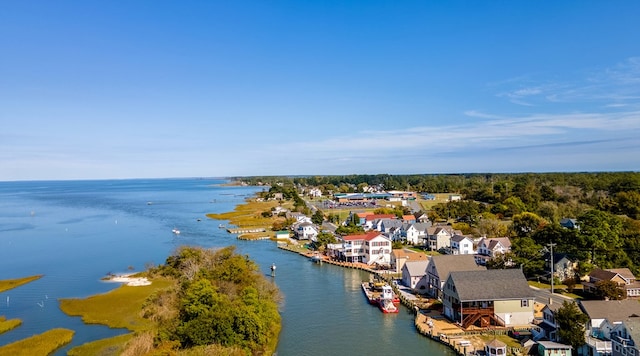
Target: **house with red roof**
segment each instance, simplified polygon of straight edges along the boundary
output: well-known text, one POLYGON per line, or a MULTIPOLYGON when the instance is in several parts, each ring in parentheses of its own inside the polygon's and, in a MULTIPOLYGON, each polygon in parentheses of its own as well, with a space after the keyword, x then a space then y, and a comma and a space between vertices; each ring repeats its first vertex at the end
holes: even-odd
POLYGON ((341 259, 347 262, 357 262, 364 263, 371 265, 390 266, 392 246, 391 240, 386 237, 378 231, 373 231, 363 234, 343 236, 342 250, 340 252, 341 259))

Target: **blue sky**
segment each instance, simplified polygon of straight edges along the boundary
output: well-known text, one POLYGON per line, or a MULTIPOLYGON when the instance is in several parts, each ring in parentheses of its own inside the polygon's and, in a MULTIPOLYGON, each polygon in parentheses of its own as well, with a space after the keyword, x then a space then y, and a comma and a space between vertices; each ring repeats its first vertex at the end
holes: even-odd
POLYGON ((326 1, 23 1, 0 1, 0 180, 73 179, 266 175, 391 174, 487 172, 640 171, 640 3, 636 1, 326 1))

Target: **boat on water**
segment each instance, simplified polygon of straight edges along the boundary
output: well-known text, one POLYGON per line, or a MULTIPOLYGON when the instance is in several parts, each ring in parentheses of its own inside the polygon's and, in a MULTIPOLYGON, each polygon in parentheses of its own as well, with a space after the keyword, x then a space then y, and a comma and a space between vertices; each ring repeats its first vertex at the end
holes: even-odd
POLYGON ((223 229, 223 228, 227 227, 225 225, 221 224, 219 224, 218 227, 219 228, 223 229))
POLYGON ((378 306, 383 313, 398 313, 399 311, 397 306, 400 302, 400 300, 389 285, 383 282, 362 282, 362 288, 369 303, 378 306))
POLYGON ((173 231, 172 232, 177 235, 180 234, 180 230, 179 230, 175 228, 171 230, 173 231))
POLYGON ((394 300, 398 300, 396 303, 399 303, 399 300, 393 292, 392 288, 388 285, 384 285, 382 288, 382 292, 377 301, 378 306, 383 313, 398 313, 399 311, 398 307, 394 304, 394 300))
POLYGON ((314 253, 310 258, 311 261, 315 263, 321 263, 322 261, 322 257, 318 252, 314 252, 314 253))

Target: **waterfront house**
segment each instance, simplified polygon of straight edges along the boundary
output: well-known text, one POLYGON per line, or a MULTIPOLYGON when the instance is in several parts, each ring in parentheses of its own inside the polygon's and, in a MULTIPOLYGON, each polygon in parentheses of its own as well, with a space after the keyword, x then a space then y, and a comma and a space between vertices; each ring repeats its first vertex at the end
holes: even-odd
POLYGON ((426 254, 413 251, 405 249, 393 249, 390 258, 390 263, 392 270, 396 273, 402 273, 402 269, 405 263, 411 261, 428 261, 428 257, 426 254))
POLYGON ((451 239, 451 246, 447 250, 447 254, 460 255, 468 254, 470 255, 474 255, 475 251, 473 247, 473 239, 467 236, 461 235, 454 235, 451 239))
POLYGON ((583 284, 586 292, 593 293, 596 291, 596 283, 599 281, 606 281, 604 280, 612 281, 618 284, 618 286, 622 287, 626 290, 627 298, 636 298, 640 297, 640 282, 638 282, 633 274, 628 268, 604 269, 595 268, 588 276, 589 280, 583 284))
POLYGON ((636 356, 640 355, 640 317, 632 317, 623 321, 615 326, 611 333, 612 349, 612 356, 636 356))
POLYGON ((444 284, 449 275, 450 272, 455 271, 480 270, 484 270, 485 268, 477 265, 473 255, 438 255, 431 257, 427 269, 427 273, 425 276, 428 293, 435 298, 441 298, 444 284))
POLYGON ((348 235, 343 237, 343 247, 341 255, 342 259, 348 262, 361 262, 370 265, 375 265, 373 264, 388 266, 390 265, 391 245, 391 241, 379 232, 372 231, 364 234, 354 235, 348 235))
POLYGON ((501 237, 499 238, 483 238, 478 242, 476 258, 478 264, 484 265, 490 260, 498 256, 498 255, 507 253, 511 251, 511 243, 509 237, 501 237))
POLYGON ((423 260, 421 261, 407 261, 404 265, 402 269, 402 284, 410 288, 415 289, 422 293, 426 292, 427 287, 424 278, 428 264, 428 260, 423 260))
POLYGON ((595 356, 607 356, 612 354, 612 332, 616 325, 630 318, 640 316, 640 303, 635 300, 627 299, 625 300, 583 300, 579 302, 580 309, 589 317, 586 327, 586 344, 581 348, 582 354, 587 354, 595 356))
POLYGON ((303 222, 294 224, 293 228, 294 234, 296 239, 301 240, 308 240, 315 241, 317 240, 318 230, 316 226, 312 222, 303 222))
POLYGON ((534 302, 535 296, 524 275, 520 269, 499 269, 495 270, 455 271, 450 273, 443 289, 443 312, 446 317, 459 324, 465 329, 473 325, 479 327, 528 325, 534 321, 534 302))
POLYGON ((536 342, 538 343, 538 356, 572 356, 572 348, 570 345, 562 344, 557 342, 549 341, 541 341, 536 342))

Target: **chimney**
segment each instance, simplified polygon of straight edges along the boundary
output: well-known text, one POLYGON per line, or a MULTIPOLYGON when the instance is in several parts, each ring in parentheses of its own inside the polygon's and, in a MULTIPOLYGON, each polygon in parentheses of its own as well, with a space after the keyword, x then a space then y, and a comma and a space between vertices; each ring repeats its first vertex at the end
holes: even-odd
POLYGON ((549 301, 548 305, 552 305, 553 301, 551 297, 549 297, 549 301))

